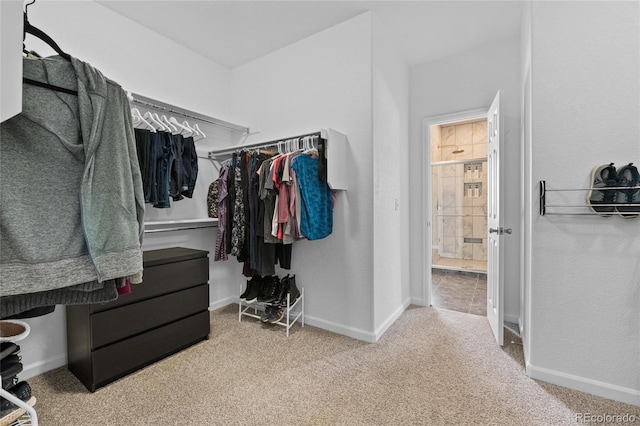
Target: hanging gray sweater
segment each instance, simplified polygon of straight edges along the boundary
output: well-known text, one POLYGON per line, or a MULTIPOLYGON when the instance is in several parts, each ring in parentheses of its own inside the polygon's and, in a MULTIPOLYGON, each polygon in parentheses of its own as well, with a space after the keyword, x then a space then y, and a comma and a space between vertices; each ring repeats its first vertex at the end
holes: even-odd
POLYGON ((0 125, 0 296, 40 292, 96 281, 101 282, 131 275, 133 283, 141 281, 144 202, 141 176, 138 164, 129 104, 123 89, 90 65, 74 58, 69 62, 57 56, 46 58, 24 58, 24 77, 79 91, 76 96, 27 84, 23 87, 23 112, 0 125))

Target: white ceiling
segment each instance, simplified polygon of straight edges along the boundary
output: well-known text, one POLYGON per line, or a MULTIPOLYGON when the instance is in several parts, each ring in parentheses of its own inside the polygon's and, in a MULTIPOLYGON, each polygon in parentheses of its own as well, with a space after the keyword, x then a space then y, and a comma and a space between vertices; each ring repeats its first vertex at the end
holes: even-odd
POLYGON ((220 64, 232 69, 367 11, 374 12, 411 65, 451 55, 490 42, 518 35, 521 21, 522 2, 517 1, 280 1, 121 1, 101 0, 100 4, 220 64))

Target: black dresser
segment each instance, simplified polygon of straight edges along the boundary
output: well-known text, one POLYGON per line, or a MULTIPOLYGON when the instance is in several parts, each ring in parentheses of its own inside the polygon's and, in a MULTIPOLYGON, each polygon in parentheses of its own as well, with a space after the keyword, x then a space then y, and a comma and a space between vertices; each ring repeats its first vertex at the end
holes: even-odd
POLYGON ((209 307, 209 260, 207 251, 182 248, 169 248, 144 252, 144 268, 143 283, 132 286, 132 293, 105 304, 71 305, 66 306, 67 320, 68 369, 92 392, 113 381, 207 338, 210 331, 209 307))

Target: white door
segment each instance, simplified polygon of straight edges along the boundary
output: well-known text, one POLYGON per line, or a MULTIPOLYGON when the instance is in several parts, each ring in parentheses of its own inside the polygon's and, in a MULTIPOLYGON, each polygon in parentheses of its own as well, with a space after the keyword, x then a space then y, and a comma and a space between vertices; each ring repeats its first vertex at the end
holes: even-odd
POLYGON ((487 120, 488 144, 488 187, 487 192, 488 198, 487 203, 488 223, 487 258, 487 316, 492 330, 498 344, 503 346, 503 328, 504 324, 503 311, 503 295, 504 291, 503 280, 503 247, 500 241, 505 232, 511 234, 511 229, 503 230, 501 220, 502 202, 500 191, 501 148, 502 138, 502 118, 500 112, 500 93, 498 92, 488 112, 487 120))

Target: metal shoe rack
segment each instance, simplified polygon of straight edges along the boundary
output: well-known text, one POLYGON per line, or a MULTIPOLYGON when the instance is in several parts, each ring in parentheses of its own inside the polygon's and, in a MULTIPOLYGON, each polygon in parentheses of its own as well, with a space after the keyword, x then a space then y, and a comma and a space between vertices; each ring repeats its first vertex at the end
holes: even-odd
MULTIPOLYGON (((4 417, 0 422, 2 426, 8 425, 11 426, 38 426, 38 416, 33 406, 36 402, 36 398, 33 396, 27 401, 23 401, 15 395, 0 387, 0 397, 4 398, 18 407, 18 409, 4 417)), ((25 325, 26 330, 22 335, 14 339, 7 337, 2 340, 11 341, 20 341, 27 337, 30 333, 30 327, 25 325)))
MULTIPOLYGON (((546 185, 546 181, 542 180, 539 182, 540 212, 540 216, 551 215, 586 215, 591 216, 595 215, 602 216, 611 216, 620 215, 616 211, 604 213, 592 211, 586 200, 586 196, 590 190, 621 190, 640 189, 640 186, 634 187, 617 187, 595 188, 567 189, 548 189, 546 185), (580 201, 568 200, 571 196, 572 193, 578 193, 582 199, 582 204, 580 201), (552 197, 548 193, 556 193, 550 204, 547 196, 552 197)), ((640 215, 640 203, 616 203, 614 204, 598 204, 597 207, 634 207, 634 210, 622 212, 625 215, 640 215)))
MULTIPOLYGON (((285 313, 283 320, 273 323, 285 327, 286 331, 286 336, 289 337, 289 330, 299 319, 303 328, 304 326, 304 287, 300 287, 300 296, 292 305, 290 299, 290 294, 287 294, 287 301, 285 313)), ((242 316, 246 316, 260 320, 260 314, 258 313, 265 310, 268 304, 263 302, 257 302, 249 304, 239 299, 239 321, 242 321, 242 316)), ((240 287, 240 292, 242 292, 242 283, 240 287)))

